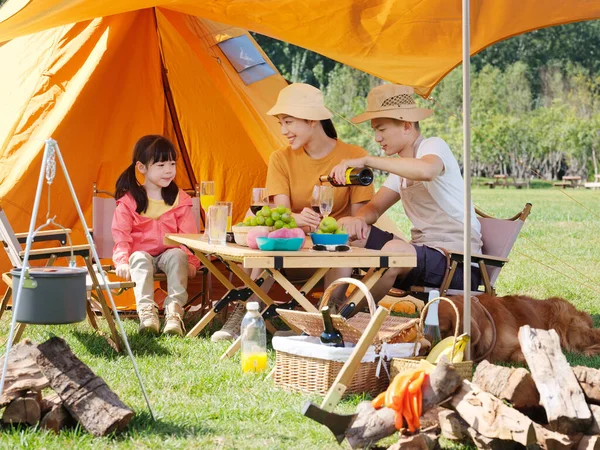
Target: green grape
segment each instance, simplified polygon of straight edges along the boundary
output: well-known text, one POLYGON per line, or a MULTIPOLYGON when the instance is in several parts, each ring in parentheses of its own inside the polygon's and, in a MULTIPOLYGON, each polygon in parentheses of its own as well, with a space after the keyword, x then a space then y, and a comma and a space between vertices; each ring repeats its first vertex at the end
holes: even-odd
POLYGON ((277 212, 280 214, 283 214, 287 212, 287 208, 284 206, 280 206, 277 208, 277 212))
POLYGON ((244 222, 240 222, 235 225, 236 227, 239 226, 244 226, 244 222))
POLYGON ((281 216, 279 212, 273 211, 271 214, 271 218, 275 221, 277 221, 281 219, 281 216))
POLYGON ((246 226, 251 226, 251 223, 252 217, 246 217, 243 223, 246 226))
POLYGON ((258 225, 262 225, 265 224, 266 219, 261 215, 257 215, 256 220, 256 221, 258 225))
POLYGON ((265 220, 265 225, 270 227, 273 226, 275 221, 270 217, 267 217, 265 220))
POLYGON ((271 210, 269 206, 265 205, 260 211, 265 218, 269 217, 271 214, 271 210))
POLYGON ((295 220, 292 218, 288 224, 290 225, 290 228, 297 228, 297 224, 295 220))
POLYGON ((260 210, 256 212, 255 217, 258 217, 262 216, 262 211, 260 210))
POLYGON ((290 208, 286 208, 286 213, 290 215, 292 214, 292 212, 290 208))
POLYGON ((275 221, 274 225, 275 229, 280 229, 284 226, 284 222, 280 220, 276 220, 278 221, 275 221))
POLYGON ((257 226, 258 222, 257 223, 257 219, 256 217, 252 217, 250 222, 250 226, 257 226))
POLYGON ((291 219, 291 216, 287 213, 285 213, 281 215, 281 220, 285 223, 289 223, 291 219))
POLYGON ((283 226, 283 228, 291 229, 289 228, 291 228, 289 224, 287 223, 286 222, 283 226))

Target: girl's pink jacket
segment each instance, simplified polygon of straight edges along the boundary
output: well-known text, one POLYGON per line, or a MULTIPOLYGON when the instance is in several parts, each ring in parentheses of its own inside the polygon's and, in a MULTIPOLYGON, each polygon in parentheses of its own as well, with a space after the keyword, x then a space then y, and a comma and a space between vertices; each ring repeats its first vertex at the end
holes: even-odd
MULTIPOLYGON (((144 251, 153 256, 157 256, 170 248, 174 248, 178 246, 168 246, 163 243, 164 234, 177 233, 198 233, 195 219, 192 213, 192 201, 189 195, 180 189, 178 204, 157 219, 153 219, 142 216, 136 212, 136 203, 133 197, 128 193, 119 199, 114 213, 112 225, 112 233, 115 244, 113 251, 113 260, 115 265, 124 264, 129 264, 129 256, 136 251, 144 251)), ((200 260, 184 246, 180 246, 188 255, 188 261, 198 269, 200 268, 200 260)))

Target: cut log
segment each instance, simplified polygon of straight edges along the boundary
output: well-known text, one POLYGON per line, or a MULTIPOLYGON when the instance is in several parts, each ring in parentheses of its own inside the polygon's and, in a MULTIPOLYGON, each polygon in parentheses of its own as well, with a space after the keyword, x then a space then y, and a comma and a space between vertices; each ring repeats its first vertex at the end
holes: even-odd
POLYGON ((42 417, 40 424, 40 429, 48 429, 53 431, 57 433, 62 429, 75 423, 72 417, 66 409, 62 404, 58 404, 51 410, 46 414, 42 417))
POLYGON ((589 403, 600 404, 600 370, 593 368, 582 366, 573 367, 573 372, 580 384, 589 403))
POLYGON ((64 406, 75 419, 89 432, 96 436, 103 436, 125 427, 135 413, 123 403, 118 397, 106 384, 103 379, 97 376, 73 354, 64 340, 55 337, 38 346, 40 353, 37 358, 37 362, 44 375, 48 378, 51 387, 55 390, 62 400, 64 406))
POLYGON ((489 438, 484 436, 479 433, 474 429, 472 427, 468 427, 467 431, 470 438, 473 443, 477 449, 482 450, 514 450, 521 449, 524 447, 522 445, 514 441, 505 440, 494 438, 489 438))
MULTIPOLYGON (((37 346, 30 341, 26 340, 17 344, 11 348, 8 357, 8 363, 5 381, 4 390, 0 399, 0 407, 7 405, 14 399, 21 396, 24 391, 40 391, 48 386, 48 381, 43 375, 36 363, 36 358, 38 353, 37 346)), ((0 367, 4 366, 4 356, 0 360, 0 367)))
POLYGON ((62 401, 56 392, 53 391, 41 399, 40 403, 42 416, 43 416, 52 410, 56 405, 62 405, 62 401))
POLYGON ((585 435, 580 441, 577 450, 600 450, 600 436, 596 435, 592 436, 585 435))
POLYGON ((441 432, 441 436, 448 440, 465 442, 471 440, 468 430, 469 426, 460 416, 456 411, 445 409, 440 412, 438 416, 441 432))
POLYGON ((31 395, 27 393, 25 396, 17 398, 10 402, 4 411, 2 418, 2 422, 6 424, 27 424, 32 425, 36 424, 40 421, 41 413, 40 403, 39 402, 36 394, 31 395))
POLYGON ((486 359, 477 366, 472 382, 477 385, 483 390, 490 393, 502 400, 509 401, 516 409, 533 408, 539 406, 539 394, 530 373, 525 368, 511 368, 490 364, 486 359))
POLYGON ((433 434, 429 433, 421 433, 416 435, 404 437, 401 437, 399 441, 393 445, 388 448, 388 450, 433 450, 436 446, 437 440, 437 436, 433 434))
POLYGON ((576 449, 581 438, 581 434, 572 435, 570 436, 555 432, 539 424, 534 424, 538 446, 543 450, 563 450, 576 449))
POLYGON ((600 406, 596 405, 589 405, 590 409, 592 413, 592 424, 590 427, 586 432, 586 434, 591 435, 600 435, 600 406))
POLYGON ((463 379, 460 390, 456 393, 448 403, 451 408, 457 411, 466 422, 479 433, 488 438, 494 438, 517 442, 526 446, 535 443, 535 432, 532 421, 519 411, 508 406, 502 401, 490 394, 481 390, 475 385, 463 379))
MULTIPOLYGON (((396 431, 394 424, 395 412, 389 408, 374 409, 369 402, 362 402, 357 409, 357 416, 354 422, 347 432, 346 437, 353 448, 364 448, 392 434, 396 431)), ((460 385, 462 379, 453 366, 443 359, 432 372, 423 385, 423 398, 422 409, 423 413, 431 409, 449 398, 460 385)))
POLYGON ((592 416, 581 387, 562 351, 559 337, 554 330, 547 330, 533 329, 527 325, 520 328, 518 336, 522 351, 525 357, 540 396, 540 404, 545 408, 550 428, 562 434, 573 434, 586 431, 592 423, 592 416))

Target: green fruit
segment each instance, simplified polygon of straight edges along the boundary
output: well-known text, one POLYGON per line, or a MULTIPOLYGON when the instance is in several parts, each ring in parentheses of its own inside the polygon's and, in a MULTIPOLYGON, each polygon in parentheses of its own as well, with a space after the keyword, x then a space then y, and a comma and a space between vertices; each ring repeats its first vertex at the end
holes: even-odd
POLYGON ((292 214, 292 212, 290 208, 286 208, 286 213, 290 215, 292 214))
POLYGON ((324 232, 319 228, 314 232, 317 234, 324 234, 324 232))
POLYGON ((236 226, 244 226, 244 222, 240 222, 235 225, 236 226))
POLYGON ((261 210, 260 210, 256 212, 255 217, 259 217, 263 215, 262 214, 261 210))
POLYGON ((256 220, 258 225, 262 225, 265 224, 266 220, 265 221, 265 217, 261 216, 263 215, 259 216, 257 214, 256 220))
POLYGON ((278 221, 275 221, 274 225, 275 229, 280 229, 284 226, 284 222, 280 220, 276 220, 278 221))
POLYGON ((251 223, 252 217, 246 217, 243 223, 244 223, 245 226, 251 226, 251 223))
POLYGON ((332 217, 325 217, 321 222, 319 226, 319 227, 323 232, 328 233, 334 233, 338 228, 337 221, 332 217))
POLYGON ((258 224, 257 219, 256 217, 252 217, 250 221, 250 226, 257 226, 258 224))
POLYGON ((264 217, 269 217, 271 215, 271 211, 270 207, 265 205, 260 211, 264 217))
POLYGON ((274 221, 271 217, 267 217, 265 220, 265 225, 270 227, 274 225, 274 221))
POLYGON ((346 230, 342 227, 343 228, 339 228, 333 233, 336 234, 347 234, 346 230))
POLYGON ((290 229, 290 225, 286 223, 283 225, 283 229, 284 228, 290 229))
POLYGON ((289 224, 290 228, 297 228, 297 224, 295 220, 292 218, 288 224, 289 224))
POLYGON ((277 221, 281 219, 281 214, 275 211, 274 210, 271 214, 271 218, 275 221, 277 221))
POLYGON ((281 220, 285 223, 289 223, 291 219, 291 218, 290 214, 286 213, 285 213, 281 215, 281 220))
POLYGON ((284 206, 279 206, 277 207, 277 211, 279 214, 283 214, 287 212, 287 208, 284 206))

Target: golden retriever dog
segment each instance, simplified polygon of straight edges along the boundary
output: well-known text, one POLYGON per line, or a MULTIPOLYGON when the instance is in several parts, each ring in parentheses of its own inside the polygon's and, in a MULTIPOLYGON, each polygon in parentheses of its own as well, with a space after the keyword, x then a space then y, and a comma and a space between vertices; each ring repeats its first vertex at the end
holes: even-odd
MULTIPOLYGON (((554 297, 543 300, 537 300, 530 297, 518 295, 499 297, 484 294, 472 300, 471 335, 471 356, 476 362, 486 354, 493 342, 493 330, 491 322, 478 302, 486 308, 494 320, 497 332, 496 345, 485 358, 491 361, 525 362, 518 339, 518 329, 524 325, 544 330, 554 329, 560 338, 562 348, 566 351, 582 353, 587 356, 600 355, 600 329, 593 328, 592 317, 587 313, 579 311, 566 300, 554 297)), ((442 300, 439 307, 440 330, 443 337, 454 335, 456 315, 451 305, 442 300)), ((463 296, 450 297, 460 313, 462 325, 463 313, 463 296)))

